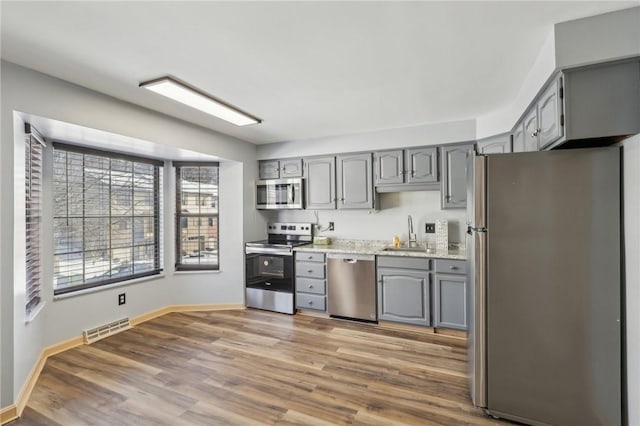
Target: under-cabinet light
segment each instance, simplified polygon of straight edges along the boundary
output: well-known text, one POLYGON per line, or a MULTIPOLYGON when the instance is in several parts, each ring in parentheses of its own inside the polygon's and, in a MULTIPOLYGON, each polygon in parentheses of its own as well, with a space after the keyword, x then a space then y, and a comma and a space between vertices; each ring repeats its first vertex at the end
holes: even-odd
POLYGON ((140 83, 139 86, 152 91, 219 118, 234 124, 238 126, 242 126, 259 123, 263 121, 255 117, 225 103, 202 91, 192 87, 171 77, 162 77, 149 81, 140 83))

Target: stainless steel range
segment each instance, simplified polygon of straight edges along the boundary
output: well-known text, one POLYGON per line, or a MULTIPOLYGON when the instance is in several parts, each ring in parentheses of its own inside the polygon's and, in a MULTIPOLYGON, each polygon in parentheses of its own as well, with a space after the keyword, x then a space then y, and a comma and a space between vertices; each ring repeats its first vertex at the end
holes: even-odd
POLYGON ((313 226, 309 223, 270 223, 268 227, 268 240, 245 243, 246 273, 245 283, 246 299, 246 306, 289 314, 295 314, 294 294, 295 286, 293 248, 297 246, 311 243, 313 239, 313 226))

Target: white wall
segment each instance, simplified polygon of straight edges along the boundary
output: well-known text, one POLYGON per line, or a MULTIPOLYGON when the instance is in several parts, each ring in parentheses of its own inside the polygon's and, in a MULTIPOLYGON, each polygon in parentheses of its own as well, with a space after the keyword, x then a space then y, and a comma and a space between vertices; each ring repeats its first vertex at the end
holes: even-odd
MULTIPOLYGON (((2 98, 2 128, 0 150, 2 196, 17 207, 3 210, 1 221, 2 238, 0 242, 0 290, 2 301, 0 339, 2 356, 0 374, 1 406, 11 405, 22 388, 35 360, 45 346, 80 335, 81 330, 125 316, 134 316, 174 303, 195 304, 243 303, 243 283, 244 261, 242 254, 242 241, 260 238, 264 233, 264 220, 253 208, 253 193, 242 189, 253 188, 257 170, 254 145, 141 108, 58 79, 3 61, 1 70, 2 98), (169 231, 165 229, 165 277, 144 282, 53 301, 50 279, 43 279, 44 308, 32 323, 24 324, 24 281, 23 263, 24 205, 23 192, 24 166, 19 112, 45 117, 82 126, 211 155, 230 160, 222 162, 220 171, 221 197, 220 237, 221 271, 190 276, 175 274, 172 267, 173 247, 169 231), (117 307, 116 293, 127 292, 127 305, 117 307), (245 202, 252 208, 244 209, 245 202)), ((171 223, 171 205, 165 201, 165 222, 171 223)), ((42 233, 51 235, 51 229, 45 227, 42 233)), ((50 258, 44 270, 52 268, 50 258)))
POLYGON ((408 192, 378 194, 381 208, 377 211, 353 210, 320 210, 288 211, 264 213, 270 221, 284 221, 316 223, 316 217, 314 213, 318 214, 319 224, 325 227, 330 220, 335 223, 335 231, 324 231, 317 234, 337 239, 352 239, 385 240, 391 244, 394 235, 399 235, 402 241, 407 241, 408 235, 408 215, 412 216, 415 231, 418 240, 435 244, 435 234, 424 234, 424 223, 433 223, 437 219, 445 219, 449 221, 449 242, 464 242, 464 231, 466 220, 466 213, 464 209, 440 210, 440 191, 417 191, 408 192))
MULTIPOLYGON (((414 228, 419 240, 426 241, 435 240, 433 235, 424 234, 424 223, 440 219, 450 220, 450 242, 464 242, 462 230, 466 216, 465 210, 440 210, 440 191, 418 191, 400 193, 380 194, 379 211, 369 212, 362 210, 341 211, 335 210, 318 210, 319 223, 326 226, 330 220, 335 222, 336 231, 323 233, 331 238, 348 239, 368 239, 391 240, 396 233, 404 242, 407 238, 407 216, 411 214, 414 221, 414 228)), ((282 158, 401 148, 416 146, 435 145, 475 140, 475 122, 470 120, 455 122, 423 125, 412 127, 321 138, 312 140, 295 141, 257 146, 257 156, 260 159, 282 158)), ((263 212, 264 217, 270 221, 295 221, 316 223, 314 211, 303 211, 263 212)))
POLYGON ((624 226, 626 289, 627 365, 629 424, 633 426, 640 425, 640 219, 640 167, 640 134, 623 142, 624 165, 624 226))
POLYGON ((385 130, 347 135, 340 135, 309 140, 293 141, 263 145, 257 147, 257 159, 268 159, 318 155, 349 152, 370 151, 393 148, 402 148, 416 146, 436 145, 464 141, 475 141, 475 120, 470 120, 434 124, 427 124, 419 126, 385 130))
POLYGON ((537 54, 537 59, 524 81, 518 94, 512 103, 496 111, 492 111, 477 118, 476 138, 480 139, 511 130, 537 93, 556 70, 636 56, 640 55, 640 7, 627 9, 557 24, 550 32, 545 43, 537 54))
POLYGON ((561 23, 555 25, 555 39, 556 67, 560 69, 579 66, 599 62, 624 58, 640 55, 640 6, 632 8, 561 23))
POLYGON ((554 33, 551 29, 544 44, 539 52, 537 52, 537 58, 522 84, 517 96, 512 103, 496 111, 491 111, 484 115, 478 117, 476 121, 477 125, 476 132, 478 140, 479 139, 510 131, 536 95, 556 69, 555 58, 555 42, 554 33))

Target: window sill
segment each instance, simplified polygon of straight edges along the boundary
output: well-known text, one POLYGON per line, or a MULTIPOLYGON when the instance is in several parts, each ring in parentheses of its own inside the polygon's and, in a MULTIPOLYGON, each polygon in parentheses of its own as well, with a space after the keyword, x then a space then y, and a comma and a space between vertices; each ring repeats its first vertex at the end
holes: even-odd
POLYGON ((34 321, 35 319, 43 309, 46 302, 42 301, 41 301, 34 311, 32 312, 28 315, 27 316, 25 320, 25 324, 28 324, 34 321))
POLYGON ((157 275, 153 275, 115 283, 102 286, 85 289, 63 294, 58 295, 54 295, 53 299, 54 301, 66 299, 82 295, 104 291, 111 289, 154 280, 165 278, 165 273, 157 275))
POLYGON ((219 270, 180 270, 174 271, 173 275, 184 275, 203 274, 212 274, 210 273, 216 274, 221 273, 221 270, 217 269, 219 270))

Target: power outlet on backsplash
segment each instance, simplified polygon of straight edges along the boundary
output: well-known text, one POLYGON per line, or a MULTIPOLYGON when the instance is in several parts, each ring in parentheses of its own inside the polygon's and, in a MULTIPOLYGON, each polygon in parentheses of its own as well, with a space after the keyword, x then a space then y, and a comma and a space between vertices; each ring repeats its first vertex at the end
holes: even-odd
POLYGON ((435 233, 435 223, 425 223, 425 233, 435 233))

